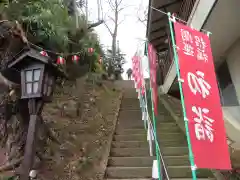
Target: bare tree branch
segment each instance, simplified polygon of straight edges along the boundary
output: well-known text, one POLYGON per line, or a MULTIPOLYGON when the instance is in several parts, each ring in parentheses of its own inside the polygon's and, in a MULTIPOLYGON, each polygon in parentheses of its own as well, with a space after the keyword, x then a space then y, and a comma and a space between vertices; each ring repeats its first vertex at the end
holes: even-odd
POLYGON ((115 1, 116 3, 116 7, 119 7, 121 4, 123 0, 119 0, 119 3, 117 0, 115 1))
POLYGON ((113 36, 113 33, 109 27, 104 20, 104 24, 105 26, 108 30, 111 36, 113 36))
POLYGON ((99 21, 95 23, 91 23, 93 24, 88 25, 88 29, 94 28, 102 24, 103 23, 105 22, 102 20, 99 21))
POLYGON ((113 20, 111 21, 115 22, 115 19, 113 17, 109 16, 108 16, 110 20, 113 20))
POLYGON ((118 13, 127 8, 133 6, 131 5, 126 5, 122 7, 118 7, 118 13))
POLYGON ((140 5, 137 10, 137 20, 143 24, 145 26, 147 26, 147 21, 148 17, 147 14, 148 16, 147 6, 143 12, 139 12, 143 9, 142 5, 140 5))
POLYGON ((124 18, 120 21, 118 22, 118 26, 126 20, 126 16, 127 17, 131 15, 124 15, 124 18))
POLYGON ((116 7, 112 2, 112 0, 109 0, 107 1, 112 11, 113 11, 117 8, 116 7))

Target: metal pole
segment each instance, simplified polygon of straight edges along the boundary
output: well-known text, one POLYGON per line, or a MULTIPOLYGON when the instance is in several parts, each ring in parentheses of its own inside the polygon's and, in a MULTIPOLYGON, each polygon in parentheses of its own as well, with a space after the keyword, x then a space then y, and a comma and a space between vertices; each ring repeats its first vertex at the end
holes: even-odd
MULTIPOLYGON (((153 126, 154 132, 156 135, 155 140, 154 138, 155 144, 155 152, 156 150, 155 154, 156 153, 158 168, 158 179, 160 180, 162 179, 161 172, 161 164, 159 155, 158 151, 157 136, 156 123, 156 119, 154 109, 153 96, 152 87, 151 80, 151 76, 149 62, 149 57, 148 59, 148 66, 150 77, 150 86, 151 100, 152 112, 153 126)), ((146 44, 146 47, 144 48, 148 48, 147 46, 147 42, 146 44)), ((159 148, 160 150, 160 147, 159 148)))
POLYGON ((180 82, 180 77, 179 62, 177 52, 175 47, 176 47, 175 43, 174 34, 173 26, 171 20, 171 15, 172 14, 168 13, 169 24, 170 28, 172 45, 173 47, 174 59, 176 67, 177 76, 179 80, 178 81, 180 93, 182 109, 183 113, 184 120, 186 132, 188 146, 189 154, 189 158, 191 166, 192 176, 193 180, 197 180, 196 171, 193 154, 192 149, 192 145, 191 145, 189 129, 188 122, 186 114, 186 110, 185 105, 184 98, 181 81, 180 82))

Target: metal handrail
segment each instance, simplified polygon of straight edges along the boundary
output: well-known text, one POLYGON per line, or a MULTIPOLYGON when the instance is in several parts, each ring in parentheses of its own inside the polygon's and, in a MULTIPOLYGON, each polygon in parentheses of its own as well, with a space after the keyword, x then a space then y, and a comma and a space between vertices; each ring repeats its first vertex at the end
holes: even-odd
POLYGON ((148 115, 148 120, 150 123, 151 129, 150 127, 151 131, 151 134, 152 132, 154 137, 157 147, 157 148, 159 152, 161 160, 161 164, 163 165, 164 173, 166 177, 166 180, 170 180, 167 170, 164 160, 162 154, 160 150, 159 144, 157 139, 157 135, 155 133, 153 129, 153 126, 150 118, 148 115))
MULTIPOLYGON (((151 134, 153 134, 154 141, 157 147, 158 152, 154 152, 156 153, 154 154, 159 153, 161 161, 161 164, 164 170, 164 173, 160 174, 161 178, 164 174, 165 175, 165 179, 163 180, 170 180, 167 170, 162 154, 160 148, 157 138, 157 135, 154 130, 151 118, 150 117, 148 111, 148 99, 146 94, 146 90, 145 93, 145 95, 143 105, 143 109, 144 107, 147 116, 147 120, 149 123, 151 132, 150 136, 149 146, 151 147, 152 143, 151 145, 150 141, 152 141, 152 136, 151 134)), ((140 99, 140 104, 142 103, 140 99)))

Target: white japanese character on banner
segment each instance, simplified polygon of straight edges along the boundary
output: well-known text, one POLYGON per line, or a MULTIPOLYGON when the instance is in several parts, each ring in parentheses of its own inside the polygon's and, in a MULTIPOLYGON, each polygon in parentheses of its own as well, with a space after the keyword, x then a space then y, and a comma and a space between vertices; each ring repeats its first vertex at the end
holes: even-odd
POLYGON ((194 117, 194 121, 196 122, 194 126, 195 128, 195 133, 198 140, 206 140, 206 138, 211 142, 215 141, 214 140, 213 127, 214 120, 208 117, 207 114, 209 113, 209 109, 205 108, 202 108, 194 106, 193 105, 192 110, 196 115, 196 117, 194 117))
POLYGON ((208 82, 207 83, 204 79, 204 73, 200 71, 198 71, 197 70, 196 75, 190 72, 189 72, 187 76, 188 80, 188 84, 191 91, 196 95, 198 91, 202 96, 204 98, 205 98, 210 94, 209 89, 210 91, 211 87, 208 82))
POLYGON ((202 60, 206 62, 208 61, 208 57, 205 51, 207 46, 205 41, 204 41, 202 37, 201 38, 197 36, 195 36, 195 43, 197 47, 197 58, 198 60, 202 60))
POLYGON ((192 36, 189 31, 182 29, 181 30, 181 35, 184 46, 183 49, 184 54, 191 56, 194 56, 194 48, 192 44, 193 43, 193 39, 192 36))

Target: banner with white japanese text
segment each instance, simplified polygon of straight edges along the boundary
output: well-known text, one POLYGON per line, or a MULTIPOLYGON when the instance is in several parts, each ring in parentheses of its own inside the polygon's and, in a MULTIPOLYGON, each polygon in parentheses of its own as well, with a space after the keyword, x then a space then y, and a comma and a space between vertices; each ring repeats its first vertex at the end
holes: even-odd
POLYGON ((141 93, 144 94, 145 92, 144 80, 142 67, 141 66, 141 57, 136 55, 134 57, 133 55, 132 61, 133 77, 134 80, 137 86, 136 88, 139 89, 141 89, 141 93))
POLYGON ((137 59, 136 56, 133 56, 132 59, 132 76, 134 81, 136 81, 136 63, 137 59))
POLYGON ((218 88, 216 80, 213 58, 211 50, 209 37, 205 34, 177 22, 174 23, 176 46, 179 59, 180 73, 184 97, 184 101, 186 108, 186 115, 189 122, 189 130, 192 149, 194 156, 194 161, 197 168, 218 169, 231 169, 231 164, 229 154, 223 117, 218 88))
POLYGON ((151 85, 153 98, 154 110, 156 116, 158 113, 158 106, 157 108, 158 102, 157 104, 158 100, 158 93, 156 79, 157 63, 157 53, 153 46, 149 42, 148 47, 148 55, 149 61, 150 77, 151 85))

